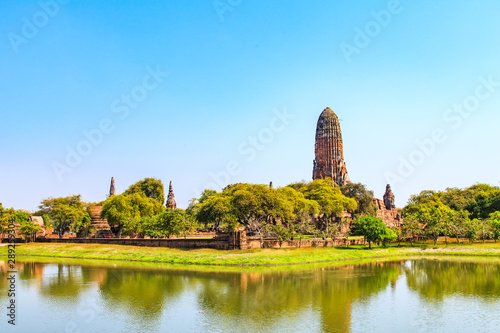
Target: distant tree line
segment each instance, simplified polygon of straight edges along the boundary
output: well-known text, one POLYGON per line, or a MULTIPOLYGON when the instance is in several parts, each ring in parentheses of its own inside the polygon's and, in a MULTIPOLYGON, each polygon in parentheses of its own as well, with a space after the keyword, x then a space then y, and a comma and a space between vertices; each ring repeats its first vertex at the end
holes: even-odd
MULTIPOLYGON (((130 186, 123 194, 112 196, 100 203, 85 203, 79 195, 43 199, 35 215, 42 216, 46 227, 53 227, 61 236, 65 233, 78 233, 84 237, 92 232, 91 227, 90 208, 95 205, 102 205, 101 217, 106 218, 116 237, 124 235, 155 238, 184 237, 200 229, 224 232, 243 230, 260 238, 261 242, 267 237, 275 237, 280 245, 287 240, 308 237, 333 239, 340 236, 342 224, 346 222, 339 218, 346 211, 354 217, 349 230, 350 234, 363 236, 371 247, 372 243, 387 244, 393 241, 413 241, 420 238, 431 239, 436 243, 440 236, 444 236, 447 242, 449 237, 455 237, 459 242, 492 239, 497 240, 500 235, 500 188, 482 184, 463 189, 452 188, 442 192, 425 191, 413 196, 402 210, 404 222, 401 228, 388 228, 381 219, 376 218, 376 208, 373 202, 373 193, 360 183, 349 183, 339 188, 331 179, 316 180, 309 182, 304 181, 277 188, 266 185, 240 183, 229 185, 220 191, 205 189, 199 198, 192 199, 187 209, 166 209, 165 204, 164 185, 159 179, 146 178, 130 186)), ((8 220, 13 218, 23 226, 26 234, 35 232, 37 226, 29 223, 29 212, 4 209, 0 203, 0 232, 6 233, 8 220)))
POLYGON ((401 235, 403 239, 411 240, 419 236, 433 239, 435 245, 440 236, 444 236, 447 244, 449 237, 455 237, 457 241, 464 243, 464 239, 468 239, 470 243, 479 240, 493 239, 497 241, 500 236, 500 188, 484 184, 477 184, 465 189, 449 188, 444 191, 423 191, 417 195, 413 195, 403 210, 404 223, 401 235))

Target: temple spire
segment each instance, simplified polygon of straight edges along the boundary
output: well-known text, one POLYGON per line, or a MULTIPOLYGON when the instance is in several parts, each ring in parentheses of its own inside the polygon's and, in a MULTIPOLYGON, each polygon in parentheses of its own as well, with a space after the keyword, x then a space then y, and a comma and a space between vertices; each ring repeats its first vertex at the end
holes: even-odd
POLYGON ((175 197, 173 192, 172 181, 170 181, 169 188, 169 190, 166 203, 166 207, 170 209, 176 209, 176 204, 175 197))
POLYGON ((350 181, 349 180, 344 159, 342 135, 338 118, 334 111, 327 107, 320 115, 317 123, 315 143, 315 159, 313 162, 313 180, 320 179, 330 178, 336 183, 341 186, 350 181))
POLYGON ((114 177, 111 178, 110 191, 108 196, 110 197, 115 195, 115 184, 114 177))

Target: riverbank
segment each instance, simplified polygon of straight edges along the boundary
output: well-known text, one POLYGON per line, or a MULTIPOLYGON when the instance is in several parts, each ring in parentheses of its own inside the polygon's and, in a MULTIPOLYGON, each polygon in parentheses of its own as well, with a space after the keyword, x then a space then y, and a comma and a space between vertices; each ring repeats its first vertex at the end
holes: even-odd
MULTIPOLYGON (((425 256, 447 256, 500 258, 500 243, 452 244, 435 246, 428 244, 420 244, 413 247, 403 247, 391 246, 386 248, 374 247, 371 251, 364 246, 325 248, 264 249, 240 250, 227 251, 208 249, 196 249, 188 250, 164 248, 152 248, 116 245, 86 244, 54 244, 33 243, 16 245, 16 256, 68 258, 125 261, 154 262, 171 264, 229 266, 276 266, 334 262, 338 261, 412 256, 416 257, 425 256)), ((7 255, 4 251, 0 251, 1 256, 7 255)))

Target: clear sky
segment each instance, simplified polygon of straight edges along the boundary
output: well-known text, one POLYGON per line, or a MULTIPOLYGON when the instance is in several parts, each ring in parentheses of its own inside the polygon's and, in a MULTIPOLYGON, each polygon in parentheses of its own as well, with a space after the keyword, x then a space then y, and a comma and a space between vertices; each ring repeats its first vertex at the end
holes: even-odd
POLYGON ((172 180, 178 206, 186 208, 190 199, 199 195, 203 188, 238 182, 285 184, 311 178, 316 121, 324 108, 331 107, 341 119, 346 162, 351 181, 365 183, 380 199, 390 181, 399 207, 404 206, 410 196, 425 189, 442 190, 448 187, 467 187, 478 182, 499 185, 500 60, 500 1, 292 1, 248 0, 108 1, 0 1, 0 143, 0 201, 6 207, 35 210, 43 198, 80 194, 86 202, 105 200, 111 177, 115 177, 118 194, 144 177, 160 178, 166 186, 172 180))

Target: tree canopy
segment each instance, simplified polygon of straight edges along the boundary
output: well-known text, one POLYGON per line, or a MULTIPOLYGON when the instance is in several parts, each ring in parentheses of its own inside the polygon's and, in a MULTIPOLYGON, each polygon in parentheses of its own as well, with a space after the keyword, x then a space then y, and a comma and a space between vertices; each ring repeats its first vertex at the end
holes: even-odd
POLYGON ((107 219, 110 226, 116 230, 116 234, 120 237, 124 226, 128 224, 133 223, 144 217, 156 215, 165 210, 162 204, 157 200, 147 196, 141 192, 135 192, 137 193, 126 194, 126 193, 109 197, 102 205, 101 217, 107 219))
POLYGON ((83 227, 87 227, 90 223, 90 216, 87 210, 87 204, 81 200, 81 196, 79 195, 66 196, 68 197, 50 198, 44 199, 39 207, 40 209, 37 213, 37 215, 48 215, 52 222, 56 231, 58 231, 61 238, 66 231, 76 233, 83 227))
POLYGON ((165 201, 164 186, 161 180, 153 178, 145 178, 131 185, 124 193, 125 194, 143 193, 147 197, 154 199, 161 203, 163 205, 165 201))

